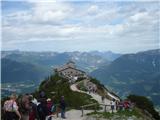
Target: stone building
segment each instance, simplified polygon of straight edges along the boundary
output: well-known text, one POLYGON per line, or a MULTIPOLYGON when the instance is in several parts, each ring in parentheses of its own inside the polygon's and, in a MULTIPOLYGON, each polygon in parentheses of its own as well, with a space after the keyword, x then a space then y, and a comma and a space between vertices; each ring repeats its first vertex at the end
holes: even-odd
POLYGON ((55 73, 57 73, 61 76, 68 78, 73 82, 74 82, 79 78, 83 77, 83 78, 87 77, 86 73, 84 71, 77 69, 75 63, 72 61, 70 61, 64 65, 59 67, 55 69, 55 73))

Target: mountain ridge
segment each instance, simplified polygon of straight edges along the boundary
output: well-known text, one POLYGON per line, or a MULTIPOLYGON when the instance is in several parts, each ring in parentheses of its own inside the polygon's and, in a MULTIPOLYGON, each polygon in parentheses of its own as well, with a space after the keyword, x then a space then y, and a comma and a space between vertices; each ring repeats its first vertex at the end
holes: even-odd
POLYGON ((121 56, 112 62, 110 65, 102 67, 92 72, 91 75, 95 77, 101 81, 104 84, 108 86, 111 86, 115 91, 119 92, 118 94, 123 96, 127 96, 130 93, 132 93, 140 95, 144 95, 150 97, 152 100, 153 98, 154 103, 159 104, 158 99, 160 95, 159 90, 160 92, 160 88, 157 86, 160 86, 160 49, 155 49, 157 50, 152 50, 143 52, 139 52, 134 54, 126 54, 121 56))
POLYGON ((38 67, 32 64, 23 62, 19 62, 5 58, 2 58, 1 61, 1 66, 2 64, 1 68, 2 72, 1 71, 2 79, 2 83, 12 83, 26 81, 32 81, 34 80, 37 84, 40 78, 41 79, 48 74, 40 67, 38 67))

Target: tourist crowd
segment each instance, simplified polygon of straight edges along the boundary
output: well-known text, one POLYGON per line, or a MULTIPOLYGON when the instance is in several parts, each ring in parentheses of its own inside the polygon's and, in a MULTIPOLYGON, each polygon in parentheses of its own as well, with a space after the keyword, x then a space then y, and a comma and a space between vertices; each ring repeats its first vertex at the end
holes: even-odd
POLYGON ((61 113, 61 118, 65 119, 65 115, 66 103, 64 99, 64 96, 61 96, 61 99, 60 99, 58 104, 55 104, 54 96, 51 98, 47 98, 44 92, 42 91, 41 91, 38 98, 37 99, 35 98, 30 94, 26 94, 21 96, 18 99, 16 94, 12 94, 10 97, 10 99, 5 101, 4 103, 3 110, 3 119, 6 120, 47 120, 51 120, 53 116, 59 117, 58 116, 58 114, 61 113))

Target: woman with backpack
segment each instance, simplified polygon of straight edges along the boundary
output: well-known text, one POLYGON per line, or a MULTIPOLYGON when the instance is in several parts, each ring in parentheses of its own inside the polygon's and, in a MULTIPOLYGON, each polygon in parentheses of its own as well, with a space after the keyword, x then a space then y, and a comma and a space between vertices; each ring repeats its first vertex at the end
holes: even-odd
POLYGON ((16 94, 12 94, 10 97, 10 100, 5 101, 4 105, 5 119, 6 120, 20 120, 21 119, 21 115, 18 109, 18 106, 16 102, 17 96, 16 94))

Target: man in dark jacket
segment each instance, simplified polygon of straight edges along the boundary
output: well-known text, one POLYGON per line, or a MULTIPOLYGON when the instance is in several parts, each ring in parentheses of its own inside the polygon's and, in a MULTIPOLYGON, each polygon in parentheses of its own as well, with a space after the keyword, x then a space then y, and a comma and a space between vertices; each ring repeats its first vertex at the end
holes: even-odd
POLYGON ((66 104, 64 98, 64 96, 62 96, 60 102, 61 114, 61 118, 65 118, 64 119, 66 118, 65 115, 66 104))
POLYGON ((46 103, 45 99, 40 99, 39 103, 40 101, 40 103, 37 107, 37 109, 39 117, 40 120, 45 120, 46 117, 48 113, 47 108, 47 101, 46 103))

